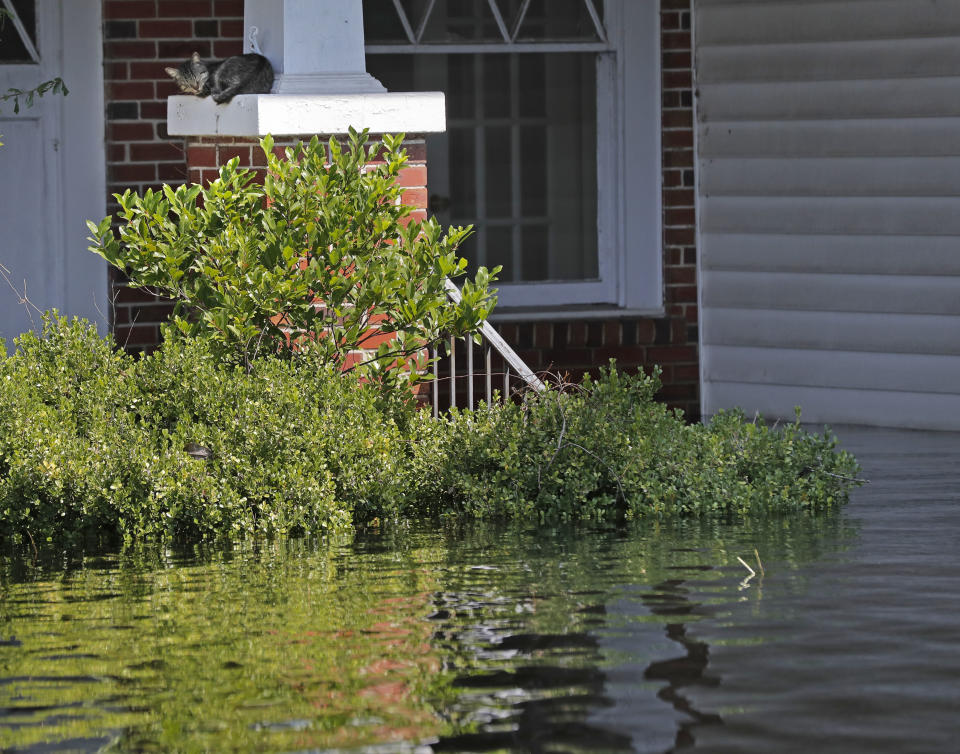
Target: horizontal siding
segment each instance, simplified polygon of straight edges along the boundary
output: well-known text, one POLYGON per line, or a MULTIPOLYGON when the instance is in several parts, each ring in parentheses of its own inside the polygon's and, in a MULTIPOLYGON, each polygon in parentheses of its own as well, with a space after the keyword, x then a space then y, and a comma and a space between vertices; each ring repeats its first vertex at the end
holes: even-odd
MULTIPOLYGON (((702 275, 702 306, 709 308, 745 308, 847 312, 940 315, 960 316, 960 276, 916 276, 748 272, 738 271, 705 271, 702 275)), ((960 338, 960 319, 953 335, 960 338)))
POLYGON ((703 271, 802 272, 821 274, 915 275, 926 276, 960 275, 960 243, 955 236, 906 235, 884 236, 874 234, 852 235, 801 235, 785 233, 739 233, 707 232, 700 236, 700 260, 703 271))
POLYGON ((804 349, 919 354, 960 355, 960 333, 956 317, 932 315, 873 314, 867 313, 712 308, 705 311, 701 327, 705 369, 708 374, 712 346, 723 345, 800 348, 804 349))
POLYGON ((700 219, 702 231, 813 234, 945 235, 960 236, 960 197, 931 198, 899 197, 761 197, 724 197, 715 195, 701 198, 700 219))
POLYGON ((929 394, 906 391, 877 391, 858 389, 814 388, 798 386, 763 385, 751 383, 708 383, 704 385, 707 404, 717 408, 742 406, 751 415, 755 412, 769 419, 793 420, 793 407, 802 407, 802 421, 813 424, 863 424, 914 429, 957 430, 957 418, 960 414, 960 395, 929 394))
POLYGON ((695 0, 698 178, 703 413, 734 405, 788 418, 797 404, 804 405, 806 420, 960 429, 960 0, 695 0))
MULTIPOLYGON (((703 117, 710 120, 729 122, 743 121, 857 119, 896 118, 908 111, 912 117, 960 117, 960 76, 864 80, 723 83, 700 87, 698 107, 703 117)), ((909 132, 902 137, 910 138, 909 132)))
POLYGON ((748 122, 741 120, 727 122, 712 120, 700 124, 698 139, 699 155, 703 158, 743 157, 752 158, 770 157, 785 158, 812 157, 941 157, 960 156, 960 117, 896 117, 882 120, 823 120, 748 122))
POLYGON ((960 196, 960 156, 940 157, 893 157, 882 159, 873 156, 854 158, 777 158, 769 157, 712 159, 699 184, 703 195, 780 197, 815 196, 838 196, 869 197, 878 196, 943 197, 960 196))
POLYGON ((845 41, 913 38, 935 36, 960 36, 960 4, 946 0, 795 0, 787 2, 780 0, 697 0, 697 44, 705 46, 755 43, 772 44, 786 44, 803 42, 845 41))
POLYGON ((955 394, 960 383, 960 356, 917 354, 901 354, 800 349, 723 346, 713 350, 707 378, 712 381, 745 384, 760 381, 769 385, 900 391, 908 384, 913 392, 955 394))
POLYGON ((698 54, 701 85, 728 82, 761 82, 815 80, 850 80, 954 76, 960 68, 960 49, 955 38, 947 36, 919 39, 894 39, 783 44, 757 44, 714 46, 701 45, 698 54))

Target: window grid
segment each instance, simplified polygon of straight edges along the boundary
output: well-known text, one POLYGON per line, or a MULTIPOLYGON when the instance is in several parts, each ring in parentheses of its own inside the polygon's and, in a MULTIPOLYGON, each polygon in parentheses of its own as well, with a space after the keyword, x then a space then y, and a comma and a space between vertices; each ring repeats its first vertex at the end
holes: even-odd
POLYGON ((480 17, 482 7, 488 9, 496 25, 500 36, 464 44, 431 41, 424 38, 431 21, 445 11, 445 4, 432 0, 428 0, 421 18, 415 26, 402 0, 392 0, 392 5, 405 37, 405 41, 397 40, 384 44, 368 45, 368 52, 404 52, 424 52, 431 48, 435 51, 464 52, 477 45, 508 48, 512 51, 548 51, 543 48, 548 46, 551 51, 588 50, 610 50, 607 30, 594 0, 580 0, 592 24, 591 39, 566 39, 562 36, 554 38, 546 35, 538 39, 527 39, 528 28, 525 24, 533 0, 522 0, 512 19, 504 15, 497 0, 477 0, 476 9, 473 20, 480 17))

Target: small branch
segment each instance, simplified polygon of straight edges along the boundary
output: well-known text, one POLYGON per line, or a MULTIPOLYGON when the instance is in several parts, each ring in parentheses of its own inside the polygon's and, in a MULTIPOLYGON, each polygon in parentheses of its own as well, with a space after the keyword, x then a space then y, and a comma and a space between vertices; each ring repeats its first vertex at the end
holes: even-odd
MULTIPOLYGON (((555 461, 563 446, 563 440, 566 432, 567 424, 567 418, 560 402, 560 393, 558 392, 556 396, 557 407, 562 418, 562 426, 557 441, 557 446, 552 456, 542 471, 542 473, 546 473, 555 461)), ((541 476, 541 470, 538 464, 537 475, 538 489, 542 488, 541 476)))
POLYGON ((34 559, 34 565, 38 559, 38 549, 35 542, 30 530, 25 528, 24 530, 29 538, 32 546, 34 559))
POLYGON ((756 575, 756 573, 741 557, 737 556, 737 560, 746 568, 749 573, 749 575, 742 581, 740 583, 739 589, 742 590, 748 587, 750 582, 756 575))
POLYGON ((625 494, 620 474, 602 458, 593 452, 575 442, 569 441, 563 447, 570 446, 575 447, 586 453, 605 466, 614 476, 620 496, 625 502, 629 503, 629 499, 625 494))
POLYGON ((821 469, 817 469, 818 472, 827 476, 849 482, 860 484, 869 484, 870 480, 851 477, 830 472, 821 469))
POLYGON ((42 316, 43 311, 30 301, 27 295, 27 285, 25 279, 23 285, 23 294, 19 291, 10 278, 11 272, 0 262, 0 274, 3 278, 9 287, 17 297, 19 303, 24 305, 31 323, 32 328, 36 330, 36 324, 31 309, 42 316))

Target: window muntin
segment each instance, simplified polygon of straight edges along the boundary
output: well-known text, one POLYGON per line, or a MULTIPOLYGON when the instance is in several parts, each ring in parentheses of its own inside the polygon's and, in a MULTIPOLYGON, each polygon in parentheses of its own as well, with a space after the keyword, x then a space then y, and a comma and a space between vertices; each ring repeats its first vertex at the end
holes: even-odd
POLYGON ((364 0, 365 33, 369 45, 451 45, 483 42, 503 44, 561 42, 582 42, 606 43, 607 37, 604 27, 602 0, 364 0))
POLYGON ((0 9, 5 10, 7 14, 0 14, 0 64, 29 64, 40 62, 37 50, 36 23, 36 0, 0 0, 0 9))
POLYGON ((448 131, 427 137, 431 210, 443 223, 475 225, 476 232, 461 249, 472 264, 501 265, 501 302, 505 305, 616 303, 618 288, 614 277, 617 231, 610 226, 611 208, 599 213, 600 184, 605 184, 607 197, 615 195, 610 149, 616 144, 616 123, 598 118, 598 101, 609 101, 613 94, 610 77, 615 61, 603 22, 602 3, 591 0, 395 0, 365 0, 368 71, 393 91, 443 90, 448 98, 448 131), (448 32, 430 35, 432 24, 448 32))
POLYGON ((428 138, 428 162, 430 173, 430 210, 444 224, 475 225, 475 232, 460 249, 472 265, 502 266, 501 282, 581 281, 599 278, 597 223, 597 138, 595 62, 592 54, 527 54, 470 54, 432 55, 425 61, 409 55, 370 56, 367 70, 392 90, 445 90, 448 94, 448 132, 428 138))

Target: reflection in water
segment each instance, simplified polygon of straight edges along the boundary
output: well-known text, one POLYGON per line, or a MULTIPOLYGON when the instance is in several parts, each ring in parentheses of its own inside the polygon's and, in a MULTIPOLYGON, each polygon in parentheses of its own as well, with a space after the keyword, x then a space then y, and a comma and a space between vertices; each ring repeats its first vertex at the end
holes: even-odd
MULTIPOLYGON (((137 751, 314 751, 369 750, 567 752, 667 751, 694 745, 700 731, 720 723, 719 705, 698 703, 692 692, 719 688, 703 629, 741 605, 758 606, 754 592, 737 590, 742 571, 735 557, 759 547, 768 566, 788 574, 849 543, 850 531, 838 516, 732 525, 705 523, 602 530, 525 531, 513 529, 376 532, 338 543, 291 542, 221 551, 128 555, 33 570, 10 564, 0 577, 0 750, 16 752, 55 749, 137 751)), ((803 590, 802 577, 790 578, 787 590, 803 590)))
MULTIPOLYGON (((679 643, 686 651, 685 656, 653 662, 648 665, 644 673, 646 679, 668 683, 656 695, 690 719, 681 723, 677 731, 675 745, 677 749, 692 746, 695 741, 693 730, 695 726, 707 724, 722 724, 720 715, 698 711, 681 692, 683 688, 695 685, 709 687, 719 686, 720 679, 705 674, 709 659, 709 649, 706 643, 689 637, 685 623, 671 622, 666 625, 666 636, 672 641, 679 643)), ((706 614, 701 605, 690 601, 687 596, 688 590, 683 587, 684 580, 671 579, 656 584, 653 591, 640 597, 653 614, 673 618, 680 616, 702 616, 706 614)))

